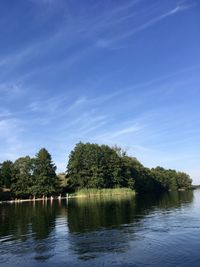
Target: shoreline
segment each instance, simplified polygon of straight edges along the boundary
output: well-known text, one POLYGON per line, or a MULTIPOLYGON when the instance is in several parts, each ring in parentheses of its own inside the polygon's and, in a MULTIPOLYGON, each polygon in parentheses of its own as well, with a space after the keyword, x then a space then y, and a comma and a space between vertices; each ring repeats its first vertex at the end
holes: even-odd
POLYGON ((11 204, 16 203, 33 202, 37 202, 41 201, 45 202, 49 201, 51 202, 56 200, 57 201, 72 199, 79 198, 94 198, 99 197, 97 198, 106 197, 110 197, 119 195, 123 196, 128 195, 135 196, 136 194, 136 193, 133 189, 132 191, 128 190, 118 190, 114 189, 110 191, 110 188, 109 191, 105 190, 108 192, 102 192, 101 190, 94 192, 89 191, 83 192, 79 191, 75 193, 70 194, 66 194, 66 196, 62 196, 54 197, 53 196, 49 197, 45 197, 28 199, 18 199, 6 200, 2 200, 1 199, 0 204, 4 204, 8 203, 11 204))
MULTIPOLYGON (((125 196, 129 195, 132 196, 136 196, 138 193, 136 191, 132 190, 133 191, 125 190, 120 190, 114 191, 117 189, 111 189, 113 190, 107 189, 110 191, 104 192, 106 191, 102 192, 101 190, 94 192, 87 191, 85 192, 78 191, 78 192, 70 194, 67 193, 66 196, 55 196, 47 197, 24 199, 18 199, 4 200, 0 200, 0 204, 7 204, 5 203, 11 204, 16 203, 33 202, 37 202, 41 201, 45 202, 49 201, 51 202, 56 200, 57 201, 72 199, 91 198, 111 197, 114 196, 125 196)), ((177 192, 182 192, 187 191, 186 189, 178 189, 177 192)), ((192 190, 195 190, 197 188, 192 188, 192 190)), ((170 192, 171 190, 167 191, 170 192)))
POLYGON ((63 199, 67 199, 71 197, 67 197, 67 196, 65 197, 53 197, 43 198, 27 199, 22 199, 8 200, 4 200, 0 201, 0 204, 8 203, 13 204, 11 203, 16 203, 31 202, 44 201, 44 202, 48 201, 52 201, 57 200, 59 201, 63 199))

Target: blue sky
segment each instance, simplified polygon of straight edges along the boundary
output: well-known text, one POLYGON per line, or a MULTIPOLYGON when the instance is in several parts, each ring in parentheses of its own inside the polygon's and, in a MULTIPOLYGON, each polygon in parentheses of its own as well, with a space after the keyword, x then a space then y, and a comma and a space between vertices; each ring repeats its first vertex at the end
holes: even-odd
POLYGON ((188 172, 196 183, 200 183, 200 16, 200 4, 198 0, 124 0, 83 0, 28 0, 14 1, 2 0, 0 4, 0 30, 1 34, 0 55, 0 161, 7 159, 15 160, 18 156, 33 155, 42 147, 47 147, 60 171, 65 171, 69 153, 78 141, 103 143, 111 145, 117 144, 127 149, 129 154, 137 157, 145 166, 154 167, 158 165, 188 172))

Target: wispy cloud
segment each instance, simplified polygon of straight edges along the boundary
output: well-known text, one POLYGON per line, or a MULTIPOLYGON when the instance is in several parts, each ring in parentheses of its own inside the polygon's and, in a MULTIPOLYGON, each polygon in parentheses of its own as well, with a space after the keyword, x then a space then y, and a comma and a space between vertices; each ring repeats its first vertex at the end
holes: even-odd
POLYGON ((114 36, 110 39, 108 38, 106 39, 102 38, 97 40, 96 45, 98 47, 103 48, 108 47, 113 44, 117 42, 121 41, 130 37, 141 31, 142 31, 150 27, 167 18, 171 16, 181 12, 190 8, 194 7, 194 5, 179 5, 174 8, 166 12, 151 19, 146 19, 146 22, 142 23, 142 24, 135 26, 130 30, 128 30, 122 33, 118 34, 118 36, 114 36))
POLYGON ((60 94, 62 95, 57 95, 52 97, 48 97, 48 98, 44 96, 42 99, 36 100, 30 103, 29 106, 29 110, 33 112, 44 112, 49 114, 54 113, 58 110, 59 110, 62 105, 63 107, 63 103, 65 103, 68 98, 67 95, 66 95, 60 94))
POLYGON ((120 125, 119 121, 116 125, 113 121, 112 127, 109 130, 107 127, 107 130, 101 129, 101 133, 100 134, 98 133, 95 137, 96 142, 101 142, 103 141, 107 143, 112 143, 112 144, 120 142, 121 138, 124 139, 125 137, 126 141, 128 136, 128 140, 132 139, 135 133, 137 133, 142 130, 143 126, 141 123, 136 123, 137 119, 134 120, 136 121, 128 121, 122 122, 120 125))
MULTIPOLYGON (((168 17, 176 14, 193 7, 194 5, 183 3, 173 8, 169 11, 162 12, 157 7, 155 14, 149 17, 149 9, 141 10, 138 6, 141 1, 133 1, 120 5, 115 5, 115 7, 108 11, 101 10, 100 15, 96 18, 94 17, 86 18, 85 13, 81 13, 78 21, 74 18, 73 13, 74 11, 69 8, 67 4, 62 3, 67 14, 68 14, 67 19, 63 19, 61 24, 57 31, 53 31, 49 35, 34 41, 30 44, 18 51, 14 53, 7 55, 0 59, 0 63, 1 75, 9 74, 11 72, 22 67, 24 72, 23 75, 28 77, 37 73, 50 71, 58 67, 67 69, 79 62, 92 53, 95 48, 93 45, 93 40, 95 40, 95 46, 101 48, 119 49, 125 47, 118 44, 120 42, 149 27, 168 17), (60 60, 55 63, 55 61, 49 62, 46 64, 41 64, 41 58, 49 57, 58 45, 58 43, 60 48, 57 54, 65 52, 65 57, 60 57, 60 60), (23 67, 27 66, 40 60, 40 64, 34 64, 31 69, 23 67), (143 19, 139 22, 139 26, 136 22, 141 11, 143 19), (127 20, 128 27, 123 26, 125 20, 127 20), (77 46, 78 49, 71 49, 77 46)), ((48 0, 38 1, 34 1, 49 4, 56 4, 58 1, 48 0)))
POLYGON ((91 1, 78 5, 74 1, 38 0, 29 0, 30 12, 27 17, 22 15, 25 2, 12 10, 7 14, 6 21, 14 14, 13 19, 19 18, 17 26, 22 29, 20 39, 17 30, 13 31, 13 22, 5 30, 5 37, 9 35, 9 42, 1 43, 0 64, 0 139, 2 140, 0 148, 0 160, 17 157, 25 153, 35 153, 40 146, 46 146, 53 154, 60 168, 65 168, 66 156, 75 143, 81 140, 112 145, 116 143, 130 148, 130 154, 137 157, 147 166, 153 166, 160 164, 181 166, 193 156, 197 158, 197 149, 199 145, 199 81, 197 61, 198 55, 194 49, 199 40, 194 34, 199 31, 193 27, 191 33, 180 29, 181 25, 190 20, 188 28, 192 25, 196 11, 191 9, 195 6, 193 1, 176 0, 152 1, 137 0, 129 1, 91 1), (151 33, 156 25, 160 31, 155 31, 159 38, 158 42, 151 33), (172 29, 173 18, 180 15, 180 19, 172 29), (170 39, 165 30, 161 31, 162 23, 170 33, 170 39), (154 55, 158 56, 154 62, 154 55), (180 36, 176 34, 179 29, 180 36))
POLYGON ((138 126, 131 126, 129 127, 128 127, 118 130, 112 134, 111 133, 111 138, 113 138, 126 135, 127 134, 134 133, 140 130, 140 127, 138 126))

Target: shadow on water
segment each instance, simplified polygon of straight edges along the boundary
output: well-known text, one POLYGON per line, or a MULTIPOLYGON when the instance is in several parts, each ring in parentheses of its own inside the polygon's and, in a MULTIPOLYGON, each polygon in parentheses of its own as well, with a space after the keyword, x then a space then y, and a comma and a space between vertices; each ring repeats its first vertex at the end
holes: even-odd
POLYGON ((97 257, 105 253, 112 252, 126 252, 129 248, 130 241, 137 240, 138 236, 137 234, 140 229, 145 218, 152 214, 157 210, 161 211, 172 211, 191 204, 193 200, 193 191, 187 192, 171 192, 160 196, 152 195, 138 196, 134 197, 130 196, 117 196, 98 198, 94 198, 70 199, 68 204, 64 201, 60 203, 56 201, 44 203, 42 202, 14 204, 6 204, 0 205, 0 252, 1 250, 0 264, 7 260, 8 256, 12 259, 13 255, 22 255, 23 258, 30 257, 37 262, 43 262, 48 260, 52 257, 56 257, 55 246, 56 240, 60 238, 57 235, 56 229, 64 229, 64 237, 59 241, 60 247, 68 244, 70 251, 80 259, 85 260, 97 257), (61 223, 65 221, 64 228, 59 228, 58 221, 61 223))

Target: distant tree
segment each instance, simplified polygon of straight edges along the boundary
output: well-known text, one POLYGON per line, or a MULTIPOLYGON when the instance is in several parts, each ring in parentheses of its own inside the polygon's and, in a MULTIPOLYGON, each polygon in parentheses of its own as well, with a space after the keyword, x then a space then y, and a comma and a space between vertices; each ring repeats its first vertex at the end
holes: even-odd
POLYGON ((70 178, 72 187, 77 188, 107 188, 122 187, 121 162, 120 158, 114 150, 108 146, 104 145, 100 145, 87 143, 86 144, 80 143, 75 146, 75 148, 70 154, 67 170, 68 175, 70 178))
POLYGON ((71 183, 72 188, 80 188, 101 187, 102 184, 103 186, 103 178, 99 172, 99 178, 98 180, 97 175, 99 171, 98 164, 98 156, 100 156, 100 151, 98 145, 94 145, 80 143, 75 146, 74 150, 70 153, 67 169, 68 176, 70 177, 71 183))
POLYGON ((31 190, 33 186, 34 182, 34 178, 33 174, 34 168, 34 159, 32 159, 28 156, 24 157, 22 157, 16 160, 14 164, 14 174, 12 178, 12 184, 11 189, 12 187, 12 192, 17 196, 23 197, 31 194, 31 190))
POLYGON ((139 193, 155 192, 162 191, 163 191, 163 187, 162 186, 154 177, 150 169, 147 168, 142 165, 135 157, 131 157, 126 155, 122 157, 123 167, 123 175, 124 187, 128 187, 134 189, 139 193))
POLYGON ((139 177, 139 170, 142 166, 136 158, 127 156, 128 155, 123 155, 121 156, 122 166, 122 171, 123 183, 123 187, 129 187, 127 188, 135 189, 137 177, 139 177))
POLYGON ((151 169, 151 171, 155 180, 156 180, 162 185, 165 190, 175 190, 183 188, 184 189, 190 189, 191 187, 192 181, 189 175, 186 174, 182 172, 177 172, 174 170, 168 169, 168 170, 161 167, 157 167, 153 169, 151 169))
POLYGON ((184 186, 185 188, 191 185, 190 177, 182 173, 178 174, 173 170, 167 170, 161 167, 158 167, 154 169, 150 169, 143 166, 135 157, 131 157, 127 155, 126 151, 124 151, 119 147, 115 146, 111 148, 105 145, 92 144, 88 143, 78 143, 70 154, 69 160, 67 168, 68 183, 73 189, 82 188, 103 188, 126 187, 133 189, 140 193, 153 192, 161 192, 169 190, 175 190, 184 186))
POLYGON ((44 148, 42 148, 36 155, 36 156, 34 164, 34 174, 33 172, 34 178, 34 184, 31 190, 33 195, 39 195, 39 196, 43 195, 47 195, 51 194, 55 191, 57 183, 56 167, 54 163, 52 162, 52 158, 48 151, 44 148))
POLYGON ((11 182, 13 174, 13 162, 8 160, 6 161, 5 161, 1 164, 0 171, 1 182, 1 186, 8 188, 10 188, 11 184, 11 182))
POLYGON ((192 180, 189 175, 183 172, 177 172, 176 176, 177 188, 180 189, 190 189, 192 186, 192 180))
POLYGON ((106 145, 101 145, 100 149, 101 149, 102 154, 100 160, 100 171, 103 177, 104 177, 103 182, 103 187, 110 188, 122 187, 123 185, 122 166, 122 161, 120 157, 116 152, 116 151, 106 145))
POLYGON ((110 146, 79 142, 71 152, 69 158, 66 175, 63 173, 56 176, 56 167, 49 152, 44 147, 39 151, 33 159, 28 156, 17 159, 14 164, 8 160, 0 164, 0 187, 10 189, 14 195, 22 197, 27 197, 31 195, 40 196, 45 195, 49 195, 55 192, 59 193, 72 191, 77 189, 86 188, 106 188, 127 187, 135 190, 139 193, 158 192, 181 189, 190 189, 192 185, 192 181, 189 175, 183 172, 178 172, 174 170, 158 167, 150 169, 145 167, 134 157, 129 157, 126 151, 117 146, 111 147, 110 146))
POLYGON ((117 145, 114 145, 112 148, 117 154, 119 157, 123 157, 127 156, 127 150, 122 148, 117 145))

